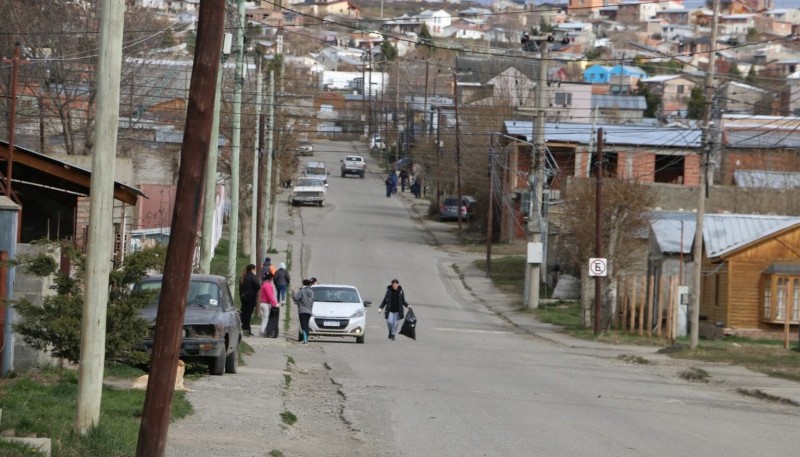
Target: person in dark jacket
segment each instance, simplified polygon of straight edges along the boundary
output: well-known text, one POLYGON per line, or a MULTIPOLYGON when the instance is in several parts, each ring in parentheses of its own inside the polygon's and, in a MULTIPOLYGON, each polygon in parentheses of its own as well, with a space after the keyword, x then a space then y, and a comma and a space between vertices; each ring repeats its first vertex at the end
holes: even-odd
POLYGON ((286 268, 285 263, 280 263, 278 268, 274 275, 273 282, 275 286, 277 294, 277 299, 280 304, 285 304, 286 297, 286 293, 289 287, 290 281, 290 276, 286 268))
POLYGON ((256 265, 250 264, 246 266, 240 279, 239 290, 241 305, 241 311, 242 329, 247 336, 252 336, 251 325, 252 314, 255 309, 259 296, 261 285, 256 275, 256 265))
POLYGON ((408 308, 408 304, 405 299, 404 292, 397 279, 392 279, 391 283, 387 288, 385 296, 379 308, 384 311, 389 333, 388 339, 394 340, 397 333, 398 322, 404 317, 404 307, 408 308))
POLYGON ((385 180, 386 192, 386 197, 391 197, 392 194, 396 192, 397 182, 397 176, 394 172, 390 172, 385 180))

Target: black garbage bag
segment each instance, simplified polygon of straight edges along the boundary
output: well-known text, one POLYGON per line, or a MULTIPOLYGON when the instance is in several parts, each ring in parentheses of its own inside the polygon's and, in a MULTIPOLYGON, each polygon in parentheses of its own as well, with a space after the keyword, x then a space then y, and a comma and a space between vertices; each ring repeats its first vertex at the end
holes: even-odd
POLYGON ((412 308, 409 307, 405 315, 405 318, 400 330, 399 333, 400 334, 415 340, 416 338, 416 331, 417 319, 414 312, 412 308))

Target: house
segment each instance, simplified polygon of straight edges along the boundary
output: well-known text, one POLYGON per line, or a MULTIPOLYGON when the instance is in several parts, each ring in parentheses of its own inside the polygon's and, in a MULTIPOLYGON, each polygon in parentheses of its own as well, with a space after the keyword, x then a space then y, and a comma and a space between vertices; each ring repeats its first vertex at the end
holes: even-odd
POLYGON ((673 9, 667 9, 659 10, 655 12, 655 18, 661 20, 668 22, 669 24, 680 25, 687 25, 689 22, 689 10, 682 8, 675 8, 673 9))
POLYGON ((652 94, 659 96, 661 100, 661 104, 658 117, 664 119, 685 113, 692 89, 698 85, 693 79, 683 75, 657 75, 640 80, 642 84, 646 85, 652 94))
POLYGON ((789 94, 789 99, 788 112, 795 116, 800 116, 800 71, 797 71, 786 77, 789 94))
POLYGON ((305 18, 316 24, 320 21, 316 18, 322 18, 326 16, 335 16, 356 19, 360 18, 361 14, 360 8, 345 0, 323 0, 318 2, 309 4, 298 5, 298 10, 303 13, 314 17, 312 18, 305 18))
POLYGON ((721 120, 722 146, 718 160, 718 182, 724 184, 732 184, 735 171, 744 170, 779 172, 800 172, 800 156, 796 153, 800 145, 800 118, 793 117, 724 114, 721 120))
POLYGON ((637 122, 642 120, 644 112, 647 108, 646 102, 644 96, 624 95, 598 94, 591 95, 591 107, 593 112, 597 112, 596 121, 601 123, 614 124, 637 122))
POLYGON ((484 8, 470 7, 457 13, 460 20, 473 25, 482 25, 487 24, 488 20, 492 15, 492 10, 484 8))
POLYGON ((771 113, 770 100, 764 100, 770 93, 769 91, 746 84, 734 81, 722 85, 719 89, 719 94, 722 111, 727 114, 758 114, 771 113))
POLYGON ((631 23, 644 22, 654 17, 659 8, 659 4, 654 2, 649 1, 633 2, 628 1, 626 2, 620 2, 617 6, 618 10, 617 13, 616 20, 623 23, 631 23))
MULTIPOLYGON (((13 157, 13 197, 16 203, 21 206, 21 222, 18 242, 27 243, 44 238, 61 240, 72 239, 80 249, 85 247, 88 225, 91 172, 83 168, 25 148, 15 145, 13 157)), ((134 215, 134 207, 144 195, 140 190, 115 181, 114 188, 114 219, 117 224, 132 220, 134 215)), ((0 141, 0 169, 6 171, 9 158, 8 142, 0 141)), ((91 156, 80 156, 87 160, 91 164, 91 156)), ((78 156, 69 159, 80 160, 78 156)))
POLYGON ((754 19, 757 15, 753 14, 734 14, 732 15, 722 15, 719 19, 719 33, 723 35, 736 36, 743 36, 747 34, 749 30, 755 27, 754 19))
MULTIPOLYGON (((700 335, 711 338, 727 335, 766 337, 782 335, 788 314, 790 324, 796 326, 800 321, 800 230, 800 217, 741 214, 706 214, 703 223, 704 250, 701 265, 703 271, 700 302, 700 335)), ((658 303, 670 276, 677 277, 679 283, 686 284, 693 267, 691 258, 696 225, 696 215, 689 212, 677 213, 662 213, 655 216, 651 224, 648 263, 648 269, 655 278, 655 310, 664 310, 658 303)))
POLYGON ((458 21, 445 28, 443 32, 444 36, 458 39, 477 40, 483 40, 485 37, 485 32, 489 29, 489 25, 476 25, 461 21, 458 21))
POLYGON ((625 85, 629 86, 635 80, 647 78, 647 73, 638 67, 623 65, 608 66, 600 65, 593 65, 586 69, 584 73, 584 81, 588 83, 597 84, 612 84, 612 78, 616 76, 620 77, 616 84, 621 84, 623 79, 627 81, 625 85))
POLYGON ((442 37, 447 36, 445 29, 450 26, 453 22, 451 15, 447 12, 443 10, 427 10, 417 14, 416 19, 421 23, 425 24, 432 37, 442 37))
MULTIPOLYGON (((699 182, 700 162, 696 152, 701 143, 701 129, 598 124, 594 126, 590 123, 556 123, 546 122, 544 132, 547 151, 546 170, 549 198, 557 200, 559 195, 567 190, 567 182, 572 177, 589 177, 593 160, 590 153, 593 149, 597 134, 596 129, 604 129, 604 169, 610 178, 631 179, 647 184, 666 184, 676 189, 690 188, 699 182)), ((504 179, 504 188, 508 193, 522 196, 529 191, 528 178, 530 171, 530 143, 533 137, 533 125, 532 121, 510 120, 503 123, 500 143, 509 167, 504 179)), ((514 220, 522 226, 521 197, 515 200, 518 204, 513 208, 501 208, 502 222, 509 227, 515 226, 514 220)), ((524 236, 523 232, 509 229, 501 232, 505 241, 514 236, 524 236)))

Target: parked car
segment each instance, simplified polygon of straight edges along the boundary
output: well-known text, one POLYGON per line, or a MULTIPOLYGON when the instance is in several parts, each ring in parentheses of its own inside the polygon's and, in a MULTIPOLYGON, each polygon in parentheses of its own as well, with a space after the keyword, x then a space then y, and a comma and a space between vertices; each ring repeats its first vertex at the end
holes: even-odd
MULTIPOLYGON (((180 359, 187 363, 204 363, 208 365, 210 374, 236 373, 238 369, 239 347, 242 337, 240 316, 233 299, 226 278, 215 275, 191 274, 183 325, 180 359)), ((150 332, 142 344, 145 351, 152 352, 156 315, 159 307, 160 291, 162 284, 163 275, 152 275, 145 278, 135 286, 141 290, 152 290, 157 292, 153 302, 140 310, 140 315, 150 323, 150 332)), ((164 306, 176 306, 173 302, 164 306)))
POLYGON ((315 161, 307 163, 304 169, 303 175, 307 177, 318 178, 323 180, 324 185, 328 186, 328 173, 323 162, 315 161))
POLYGON ((363 179, 365 175, 366 163, 362 156, 353 155, 345 156, 345 159, 341 160, 341 177, 345 177, 349 174, 353 174, 357 175, 363 179))
POLYGON ((314 299, 313 312, 309 324, 309 335, 339 337, 354 337, 356 343, 364 344, 366 328, 366 307, 371 306, 371 302, 363 300, 357 288, 350 285, 329 284, 313 285, 314 299))
POLYGON ((297 153, 302 156, 313 156, 313 147, 310 142, 305 141, 301 141, 299 146, 297 149, 297 153))
POLYGON ((462 196, 461 205, 457 205, 458 197, 454 196, 450 196, 441 201, 439 212, 439 221, 447 221, 458 220, 458 208, 461 207, 461 217, 462 221, 470 221, 474 212, 474 207, 477 202, 476 198, 472 196, 462 196))
POLYGON ((326 203, 326 190, 324 182, 320 178, 316 177, 301 176, 295 180, 295 183, 289 198, 291 206, 296 206, 304 204, 315 204, 323 208, 326 203))

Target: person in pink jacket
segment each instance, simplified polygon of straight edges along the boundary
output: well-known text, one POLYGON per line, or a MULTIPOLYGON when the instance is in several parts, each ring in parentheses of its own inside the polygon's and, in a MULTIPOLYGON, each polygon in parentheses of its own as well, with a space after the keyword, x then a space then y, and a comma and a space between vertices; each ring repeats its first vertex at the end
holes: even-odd
POLYGON ((264 275, 260 291, 260 303, 259 308, 262 321, 261 324, 261 336, 270 337, 277 337, 278 329, 278 324, 280 308, 276 296, 276 291, 272 281, 272 275, 268 273, 264 275))

